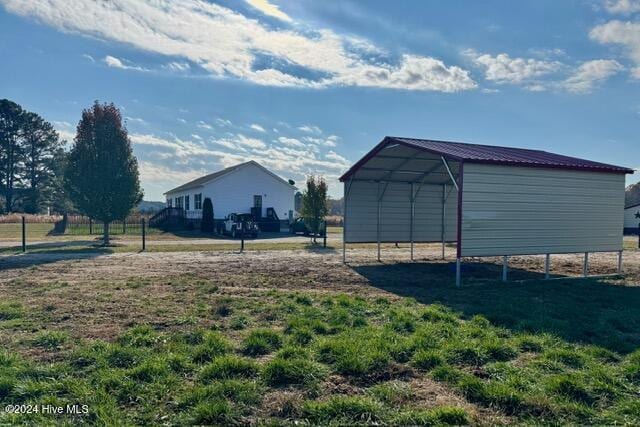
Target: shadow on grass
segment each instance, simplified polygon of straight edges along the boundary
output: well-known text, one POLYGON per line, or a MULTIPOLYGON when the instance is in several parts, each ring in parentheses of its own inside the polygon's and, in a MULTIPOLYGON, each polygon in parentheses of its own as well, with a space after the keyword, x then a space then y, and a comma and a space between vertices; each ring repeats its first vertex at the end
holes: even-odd
POLYGON ((81 241, 67 241, 51 242, 29 245, 27 247, 27 253, 21 253, 21 247, 14 247, 2 248, 0 251, 0 271, 19 268, 26 268, 39 265, 47 264, 70 259, 88 259, 113 253, 115 249, 108 247, 97 246, 95 240, 83 240, 81 241))
POLYGON ((617 285, 602 279, 543 280, 543 274, 510 268, 509 280, 532 279, 525 282, 500 282, 501 266, 489 263, 463 264, 463 287, 455 288, 455 263, 401 263, 389 265, 373 265, 351 266, 354 270, 366 278, 375 287, 406 297, 412 297, 421 303, 428 304, 439 302, 467 316, 482 315, 496 325, 518 332, 550 333, 572 342, 597 345, 621 353, 629 353, 640 346, 640 287, 617 285))

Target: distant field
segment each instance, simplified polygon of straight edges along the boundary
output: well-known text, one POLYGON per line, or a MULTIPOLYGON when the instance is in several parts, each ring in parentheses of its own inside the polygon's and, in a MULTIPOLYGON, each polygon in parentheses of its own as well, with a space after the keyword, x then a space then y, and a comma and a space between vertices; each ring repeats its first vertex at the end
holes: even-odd
MULTIPOLYGON (((640 252, 627 254, 627 279, 552 281, 539 280, 542 260, 518 257, 513 260, 513 279, 530 278, 525 282, 500 283, 498 263, 468 262, 462 289, 453 287, 452 263, 436 261, 438 247, 421 248, 417 256, 432 262, 396 263, 407 258, 406 248, 386 248, 386 263, 376 263, 370 250, 354 249, 349 254, 351 265, 343 265, 338 251, 327 249, 268 252, 187 252, 105 255, 100 253, 19 255, 0 261, 0 392, 0 405, 42 402, 89 405, 88 415, 66 416, 0 414, 0 424, 185 424, 253 424, 280 425, 296 421, 309 424, 450 425, 550 424, 603 425, 640 423, 640 311, 640 252)), ((554 257, 554 274, 577 274, 580 270, 579 256, 554 257)), ((614 256, 593 257, 593 272, 612 270, 614 256)))

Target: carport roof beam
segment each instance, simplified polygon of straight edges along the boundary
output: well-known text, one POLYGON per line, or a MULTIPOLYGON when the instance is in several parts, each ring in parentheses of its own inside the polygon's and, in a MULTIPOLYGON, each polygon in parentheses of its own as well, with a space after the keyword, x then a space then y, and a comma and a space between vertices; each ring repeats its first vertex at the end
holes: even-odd
POLYGON ((444 157, 445 156, 441 156, 442 161, 450 178, 456 189, 457 190, 459 191, 459 187, 457 182, 456 181, 447 161, 444 157))

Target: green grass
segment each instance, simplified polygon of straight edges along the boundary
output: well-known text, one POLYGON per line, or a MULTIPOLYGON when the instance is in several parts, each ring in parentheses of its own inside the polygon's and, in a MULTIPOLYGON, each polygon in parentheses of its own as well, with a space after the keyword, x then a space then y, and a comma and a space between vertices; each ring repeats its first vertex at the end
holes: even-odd
MULTIPOLYGON (((55 418, 42 414, 0 415, 0 423, 33 425, 59 423, 80 424, 255 424, 277 425, 295 420, 309 424, 358 425, 454 425, 491 423, 481 418, 489 413, 515 424, 557 424, 600 425, 640 423, 640 350, 622 352, 596 345, 571 342, 553 334, 507 328, 479 315, 467 316, 442 304, 423 305, 414 299, 394 300, 307 292, 249 291, 248 296, 212 295, 202 288, 199 298, 209 295, 200 308, 191 312, 195 322, 131 325, 111 341, 78 339, 68 332, 34 327, 50 312, 9 302, 0 305, 0 332, 14 336, 0 351, 0 404, 52 403, 89 405, 89 414, 55 418), (434 382, 466 402, 463 408, 451 400, 439 404, 425 398, 418 387, 434 382), (251 328, 236 328, 239 318, 251 328), (26 320, 24 327, 10 322, 16 319, 26 320)), ((194 278, 174 283, 176 293, 196 289, 186 287, 194 278)))

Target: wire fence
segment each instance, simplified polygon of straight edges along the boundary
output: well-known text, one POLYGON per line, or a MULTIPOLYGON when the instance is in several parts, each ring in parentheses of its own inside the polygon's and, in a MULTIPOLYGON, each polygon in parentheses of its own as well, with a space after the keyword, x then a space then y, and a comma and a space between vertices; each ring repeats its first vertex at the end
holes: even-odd
MULTIPOLYGON (((91 217, 73 215, 61 220, 62 221, 66 220, 66 224, 62 224, 58 227, 64 229, 64 234, 77 235, 100 235, 104 234, 104 223, 101 221, 90 218, 91 217)), ((142 224, 143 218, 148 225, 149 216, 145 215, 130 216, 122 220, 116 220, 109 223, 109 235, 142 235, 142 224)))

